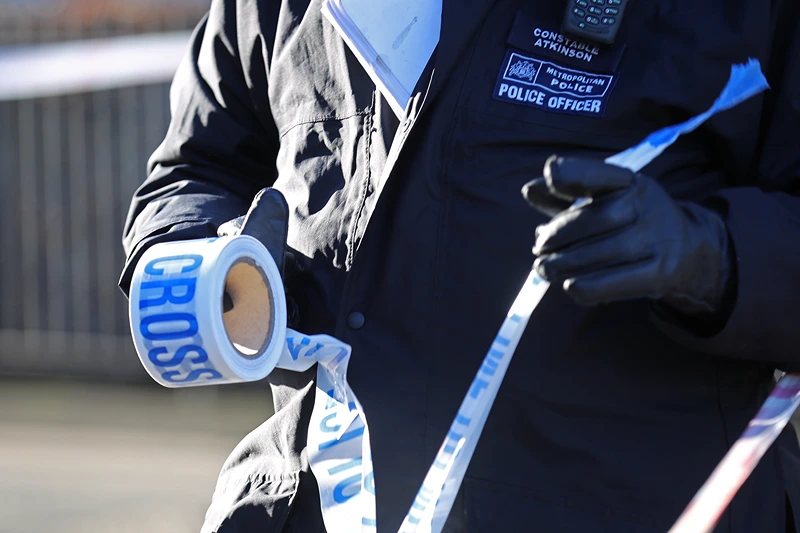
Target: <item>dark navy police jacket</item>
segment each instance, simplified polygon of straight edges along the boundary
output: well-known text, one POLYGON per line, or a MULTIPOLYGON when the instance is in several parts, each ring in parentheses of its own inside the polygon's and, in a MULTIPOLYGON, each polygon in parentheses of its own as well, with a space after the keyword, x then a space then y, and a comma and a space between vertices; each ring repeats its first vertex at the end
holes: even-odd
MULTIPOLYGON (((774 385, 773 369, 800 369, 800 111, 800 14, 796 0, 632 0, 613 48, 601 49, 560 36, 563 2, 508 0, 445 0, 441 44, 399 121, 321 12, 319 0, 214 0, 174 81, 170 132, 150 161, 150 175, 134 197, 124 238, 129 260, 120 285, 127 288, 135 261, 153 242, 214 236, 218 225, 245 212, 255 192, 268 185, 282 190, 290 206, 289 242, 300 264, 288 287, 300 309, 300 332, 332 334, 354 347, 348 379, 364 407, 371 428, 380 533, 396 532, 488 347, 531 266, 534 228, 546 220, 527 205, 519 191, 553 153, 603 158, 634 145, 650 132, 707 110, 727 80, 732 64, 759 58, 772 89, 720 115, 675 144, 644 170, 680 200, 713 199, 727 220, 737 257, 737 300, 725 327, 710 337, 696 337, 688 327, 654 317, 648 301, 632 301, 583 309, 554 287, 534 313, 497 398, 447 528, 452 532, 665 533, 744 428, 774 385)), ((243 441, 225 464, 206 521, 205 531, 322 531, 316 484, 305 457, 305 435, 313 399, 314 372, 270 376, 277 413, 243 441)), ((786 532, 791 501, 800 510, 800 474, 794 433, 787 429, 741 490, 716 531, 744 533, 786 532)))

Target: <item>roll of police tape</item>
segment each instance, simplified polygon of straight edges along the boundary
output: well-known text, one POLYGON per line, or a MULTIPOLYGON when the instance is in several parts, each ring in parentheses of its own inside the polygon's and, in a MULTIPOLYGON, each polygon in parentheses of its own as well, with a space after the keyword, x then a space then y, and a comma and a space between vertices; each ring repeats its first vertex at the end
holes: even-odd
POLYGON ((286 332, 286 305, 281 278, 274 261, 260 242, 248 235, 158 244, 144 253, 133 275, 130 294, 130 317, 133 340, 143 366, 155 381, 167 387, 180 387, 259 380, 268 375, 276 366, 284 348, 286 332), (223 312, 223 296, 227 292, 235 306, 227 312, 223 312))
POLYGON ((348 345, 328 335, 307 336, 286 327, 286 306, 282 280, 275 264, 265 247, 249 235, 157 244, 143 254, 133 275, 130 294, 130 321, 135 347, 144 367, 157 382, 168 387, 184 387, 260 380, 275 368, 303 372, 317 364, 315 399, 308 430, 308 461, 318 483, 323 518, 328 533, 348 533, 375 530, 375 490, 368 429, 362 407, 345 378, 352 350, 348 345), (224 293, 230 297, 234 306, 224 313, 224 293))

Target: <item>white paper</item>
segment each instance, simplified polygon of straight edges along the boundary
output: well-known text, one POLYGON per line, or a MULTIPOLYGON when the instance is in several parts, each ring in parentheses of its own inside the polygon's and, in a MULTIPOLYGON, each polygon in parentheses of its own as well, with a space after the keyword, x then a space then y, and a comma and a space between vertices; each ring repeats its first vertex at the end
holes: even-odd
POLYGON ((407 0, 403 1, 369 0, 324 0, 321 10, 350 48, 388 102, 397 116, 401 118, 414 88, 438 43, 440 34, 442 9, 441 0, 407 0))

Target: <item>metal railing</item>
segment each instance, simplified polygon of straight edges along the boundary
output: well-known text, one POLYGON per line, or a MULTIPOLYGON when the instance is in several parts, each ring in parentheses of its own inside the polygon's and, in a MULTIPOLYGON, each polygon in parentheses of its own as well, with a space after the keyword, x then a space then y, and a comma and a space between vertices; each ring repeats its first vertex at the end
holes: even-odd
MULTIPOLYGON (((126 303, 116 284, 124 259, 119 239, 132 192, 144 180, 146 160, 163 138, 169 120, 168 83, 0 103, 0 373, 29 373, 124 379, 145 377, 130 341, 126 303)), ((145 19, 138 11, 84 17, 84 23, 62 10, 45 16, 13 4, 0 9, 0 45, 48 42, 123 34, 190 29, 203 14, 206 2, 183 0, 178 7, 164 3, 162 12, 152 10, 145 19)))

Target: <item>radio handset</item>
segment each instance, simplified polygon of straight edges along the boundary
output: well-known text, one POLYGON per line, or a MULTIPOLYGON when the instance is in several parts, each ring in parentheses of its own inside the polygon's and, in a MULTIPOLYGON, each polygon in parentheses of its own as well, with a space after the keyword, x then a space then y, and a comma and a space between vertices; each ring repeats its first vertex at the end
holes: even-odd
POLYGON ((562 32, 581 41, 590 41, 610 46, 614 42, 623 17, 625 8, 629 0, 568 0, 562 26, 562 32))

